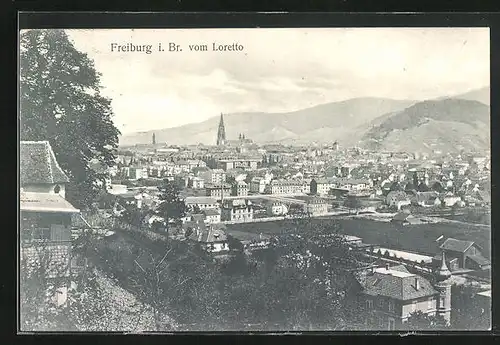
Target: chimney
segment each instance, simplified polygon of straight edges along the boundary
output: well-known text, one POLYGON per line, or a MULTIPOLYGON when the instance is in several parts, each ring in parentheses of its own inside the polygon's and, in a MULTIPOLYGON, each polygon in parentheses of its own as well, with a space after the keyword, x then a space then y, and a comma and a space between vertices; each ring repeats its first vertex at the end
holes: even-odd
POLYGON ((415 277, 415 289, 418 290, 420 289, 420 282, 418 277, 415 277))

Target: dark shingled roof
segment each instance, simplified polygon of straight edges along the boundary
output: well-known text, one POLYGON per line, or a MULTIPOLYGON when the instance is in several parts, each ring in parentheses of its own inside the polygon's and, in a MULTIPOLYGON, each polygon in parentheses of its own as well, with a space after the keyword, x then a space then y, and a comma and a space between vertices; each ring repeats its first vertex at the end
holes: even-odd
POLYGON ((70 180, 60 167, 56 159, 53 151, 48 141, 20 141, 20 181, 21 185, 30 184, 43 184, 66 183, 70 180))
POLYGON ((452 238, 448 238, 440 247, 441 249, 446 250, 463 253, 473 245, 474 245, 474 242, 470 241, 457 240, 457 239, 452 238))
POLYGON ((404 267, 398 266, 396 267, 390 267, 389 270, 382 268, 377 269, 374 273, 368 275, 362 283, 365 294, 373 296, 383 296, 399 300, 406 301, 434 295, 438 293, 427 279, 417 275, 409 273, 404 267), (419 285, 418 291, 415 285, 415 279, 418 279, 419 285))
POLYGON ((490 261, 487 259, 480 255, 473 255, 469 256, 466 256, 468 257, 466 258, 471 260, 480 266, 490 265, 490 261))

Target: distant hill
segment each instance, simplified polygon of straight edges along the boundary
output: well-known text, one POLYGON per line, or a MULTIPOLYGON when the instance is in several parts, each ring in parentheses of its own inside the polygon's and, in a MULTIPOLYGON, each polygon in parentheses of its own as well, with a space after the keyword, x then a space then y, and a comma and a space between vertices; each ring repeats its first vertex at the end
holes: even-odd
POLYGON ((483 103, 487 105, 490 105, 490 87, 488 86, 482 88, 470 91, 466 93, 454 96, 452 98, 460 99, 477 101, 483 103))
POLYGON ((484 150, 490 147, 490 110, 488 105, 478 101, 453 98, 419 102, 401 111, 390 114, 380 123, 375 125, 372 120, 372 127, 363 135, 360 145, 367 148, 394 151, 425 151, 440 150, 446 152, 458 151, 464 149, 484 150))
MULTIPOLYGON (((237 139, 239 133, 244 133, 249 138, 259 143, 279 142, 288 143, 332 142, 337 140, 344 145, 349 145, 360 139, 366 131, 366 125, 382 115, 402 110, 415 103, 415 101, 378 98, 357 98, 344 101, 324 104, 297 111, 285 113, 266 113, 262 112, 229 114, 224 116, 227 139, 237 139)), ((189 124, 178 127, 123 135, 120 139, 120 145, 146 144, 151 142, 152 133, 155 133, 157 142, 165 142, 171 144, 215 144, 219 119, 218 115, 200 123, 189 124)))

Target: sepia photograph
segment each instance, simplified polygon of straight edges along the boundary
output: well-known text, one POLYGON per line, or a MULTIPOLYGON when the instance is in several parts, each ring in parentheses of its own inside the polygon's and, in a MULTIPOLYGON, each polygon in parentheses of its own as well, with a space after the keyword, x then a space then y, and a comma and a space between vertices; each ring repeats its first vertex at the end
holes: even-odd
POLYGON ((490 32, 488 28, 456 27, 372 27, 366 28, 102 29, 24 29, 19 31, 19 125, 18 332, 258 332, 353 331, 398 332, 491 330, 491 175, 490 126, 490 32))

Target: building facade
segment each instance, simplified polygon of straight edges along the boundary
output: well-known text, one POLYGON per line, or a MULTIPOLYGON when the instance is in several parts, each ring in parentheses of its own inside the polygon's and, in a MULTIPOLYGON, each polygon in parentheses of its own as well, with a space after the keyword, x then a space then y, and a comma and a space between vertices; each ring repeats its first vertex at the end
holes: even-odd
POLYGON ((79 210, 72 206, 65 198, 65 184, 70 181, 59 165, 48 141, 21 141, 20 146, 20 235, 20 245, 21 269, 30 270, 37 267, 44 271, 47 279, 57 285, 52 300, 59 305, 65 305, 71 276, 72 246, 71 238, 72 218, 74 214, 79 214, 79 210))
POLYGON ((220 200, 231 196, 231 186, 228 184, 211 184, 205 186, 206 194, 206 196, 214 198, 217 200, 220 200))
POLYGON ((253 219, 254 212, 252 203, 248 200, 242 200, 236 199, 238 200, 229 200, 224 203, 221 210, 221 217, 222 221, 241 222, 245 222, 252 221, 253 219))

